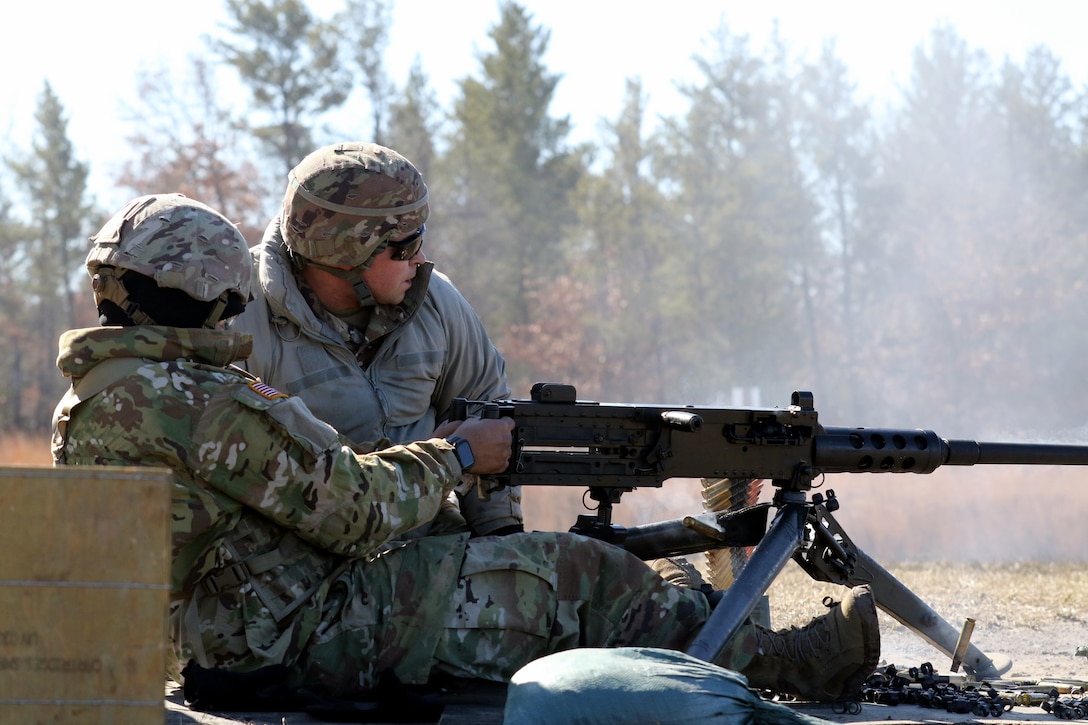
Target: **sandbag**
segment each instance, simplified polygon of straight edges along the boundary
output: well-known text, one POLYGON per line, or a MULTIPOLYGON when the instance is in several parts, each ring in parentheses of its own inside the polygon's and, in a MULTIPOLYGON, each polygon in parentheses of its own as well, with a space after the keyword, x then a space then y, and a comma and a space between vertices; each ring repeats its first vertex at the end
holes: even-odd
POLYGON ((508 690, 504 722, 525 725, 567 723, 571 725, 676 725, 690 723, 704 725, 826 725, 826 721, 793 711, 785 705, 764 700, 748 687, 747 680, 739 673, 716 666, 681 652, 654 648, 591 648, 563 651, 533 661, 515 672, 508 690))

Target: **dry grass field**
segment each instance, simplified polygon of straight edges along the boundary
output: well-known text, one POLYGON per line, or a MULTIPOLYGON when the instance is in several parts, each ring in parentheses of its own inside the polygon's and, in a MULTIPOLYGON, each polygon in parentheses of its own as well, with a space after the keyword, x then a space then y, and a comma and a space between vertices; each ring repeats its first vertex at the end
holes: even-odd
MULTIPOLYGON (((1009 677, 1036 679, 1047 677, 1088 680, 1088 657, 1075 655, 1079 647, 1088 645, 1088 563, 1004 563, 984 564, 933 562, 884 566, 958 630, 967 617, 977 620, 971 641, 986 653, 1003 653, 1014 660, 1009 677)), ((801 624, 822 611, 820 601, 824 596, 841 597, 840 587, 814 581, 792 561, 768 591, 773 627, 801 624)), ((931 662, 938 671, 949 672, 950 659, 882 611, 880 615, 883 661, 905 667, 931 662)))
POLYGON ((39 435, 19 434, 8 434, 0 437, 0 465, 52 465, 49 436, 44 434, 39 435))

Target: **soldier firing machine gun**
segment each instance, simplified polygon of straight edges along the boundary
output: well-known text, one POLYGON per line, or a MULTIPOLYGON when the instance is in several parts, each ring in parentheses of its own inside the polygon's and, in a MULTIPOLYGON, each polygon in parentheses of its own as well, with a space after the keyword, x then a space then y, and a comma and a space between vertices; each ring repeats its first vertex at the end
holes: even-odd
POLYGON ((856 547, 831 514, 839 505, 833 491, 808 495, 814 480, 827 473, 931 473, 941 465, 1018 464, 1088 465, 1088 446, 947 440, 928 430, 827 427, 820 425, 810 392, 794 392, 788 408, 719 408, 602 403, 578 400, 573 385, 537 382, 529 400, 483 401, 455 400, 452 417, 512 417, 516 423, 510 468, 495 478, 500 484, 586 486, 597 507, 596 515, 581 515, 571 531, 610 541, 645 559, 730 547, 755 547, 747 564, 723 595, 703 629, 688 648, 689 655, 714 662, 791 557, 815 580, 850 586, 869 584, 880 608, 959 664, 978 679, 997 678, 1011 667, 1011 661, 995 662, 880 565, 856 547), (775 489, 772 501, 736 511, 714 512, 627 529, 612 524, 612 507, 624 493, 639 487, 659 487, 670 478, 770 479, 775 489), (778 510, 768 529, 767 518, 771 506, 778 510))

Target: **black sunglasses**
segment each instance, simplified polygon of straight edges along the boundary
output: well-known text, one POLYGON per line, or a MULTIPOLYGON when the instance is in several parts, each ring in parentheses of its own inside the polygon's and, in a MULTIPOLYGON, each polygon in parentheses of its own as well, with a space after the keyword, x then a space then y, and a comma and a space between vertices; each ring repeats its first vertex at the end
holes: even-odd
POLYGON ((425 223, 413 234, 407 238, 399 241, 387 243, 391 250, 391 259, 395 261, 407 261, 416 255, 421 248, 425 232, 425 223))

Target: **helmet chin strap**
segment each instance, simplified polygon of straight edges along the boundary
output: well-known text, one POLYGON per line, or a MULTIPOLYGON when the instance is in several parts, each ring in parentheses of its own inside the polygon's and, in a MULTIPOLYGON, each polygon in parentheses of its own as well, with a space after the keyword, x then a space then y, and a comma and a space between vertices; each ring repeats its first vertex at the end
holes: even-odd
POLYGON ((224 292, 218 297, 204 322, 204 327, 208 329, 215 329, 218 322, 222 319, 230 301, 230 292, 224 292))
POLYGON ((360 303, 361 307, 372 307, 378 304, 372 292, 361 275, 352 284, 353 288, 360 303))
POLYGON ((313 267, 344 280, 350 282, 362 307, 372 307, 377 305, 377 301, 362 275, 362 267, 347 269, 326 265, 307 259, 301 259, 304 265, 313 267))
POLYGON ((119 307, 134 323, 141 325, 153 325, 157 323, 146 314, 135 301, 129 299, 128 293, 124 285, 111 267, 102 266, 92 278, 92 288, 96 301, 96 305, 103 300, 109 300, 119 307))

